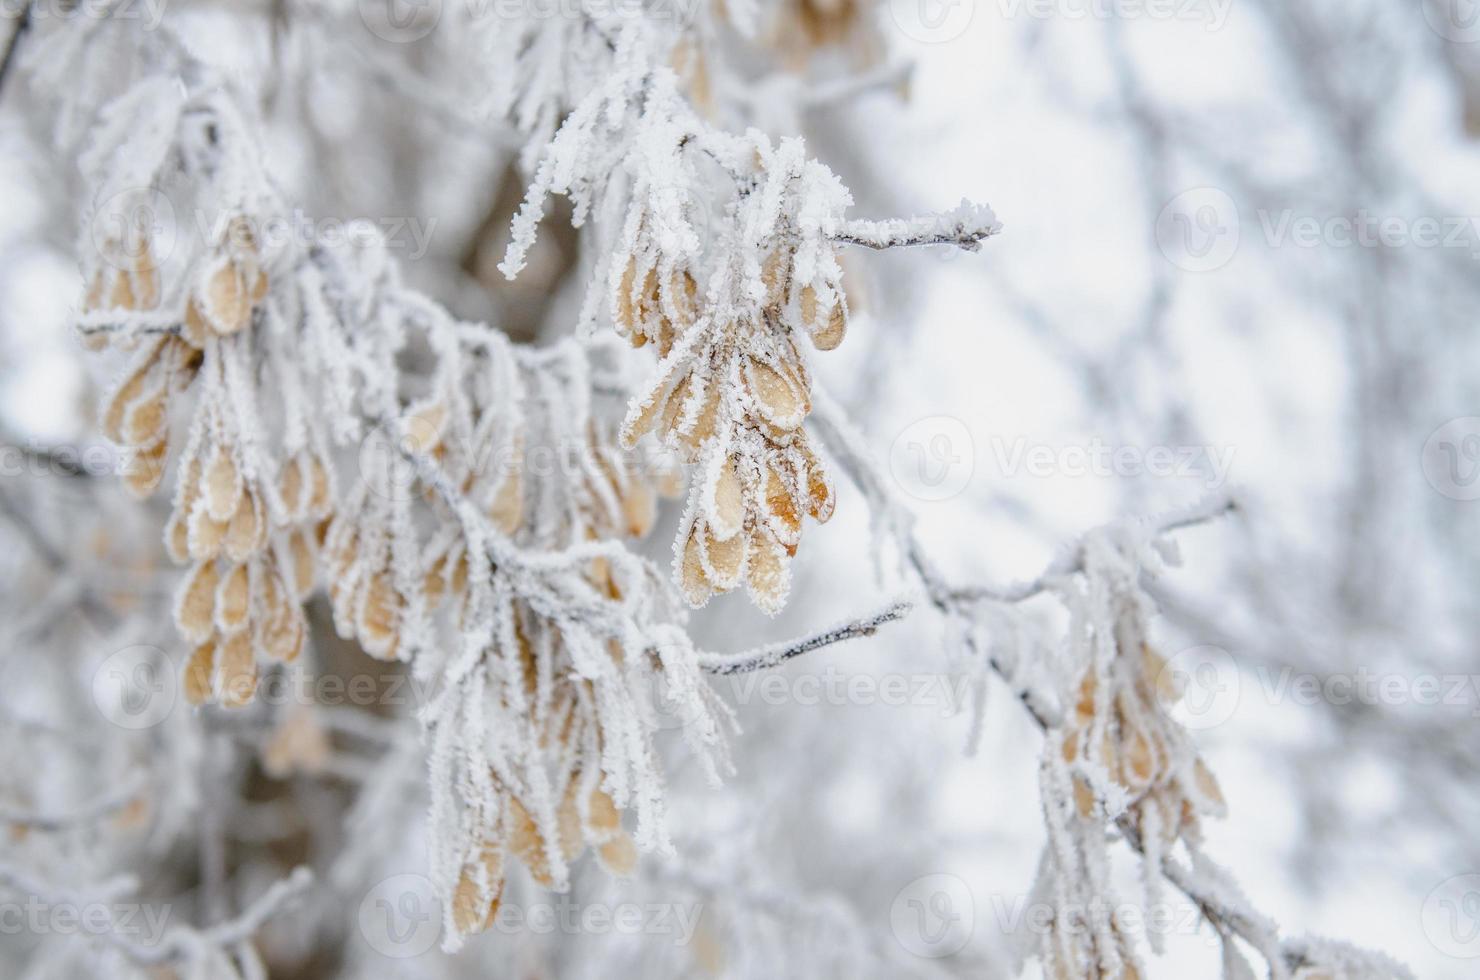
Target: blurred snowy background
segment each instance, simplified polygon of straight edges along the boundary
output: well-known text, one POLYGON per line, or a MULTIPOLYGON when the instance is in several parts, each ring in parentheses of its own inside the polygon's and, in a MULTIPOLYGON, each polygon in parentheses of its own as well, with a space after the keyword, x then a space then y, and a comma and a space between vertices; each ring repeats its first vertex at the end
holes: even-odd
MULTIPOLYGON (((1288 930, 1343 937, 1394 954, 1423 978, 1471 978, 1480 959, 1480 656, 1474 636, 1480 566, 1480 356, 1473 322, 1480 294, 1480 19, 1469 0, 889 0, 871 11, 888 46, 880 84, 850 99, 794 112, 811 84, 795 73, 731 80, 754 91, 758 125, 774 133, 800 132, 853 191, 862 216, 907 214, 984 200, 1006 227, 981 250, 849 255, 854 320, 847 343, 817 369, 909 498, 926 545, 959 581, 1006 582, 1036 575, 1066 540, 1118 516, 1155 512, 1233 488, 1245 506, 1237 516, 1178 535, 1185 566, 1158 581, 1160 649, 1186 663, 1196 691, 1187 717, 1224 789, 1231 815, 1209 826, 1209 851, 1236 872, 1255 903, 1288 930)), ((1037 782, 1038 734, 1006 689, 992 685, 974 755, 966 705, 971 670, 945 656, 941 624, 924 611, 874 637, 718 686, 738 710, 737 775, 715 791, 675 748, 671 820, 679 853, 630 884, 581 879, 583 901, 665 903, 703 914, 690 936, 520 930, 478 938, 453 965, 437 951, 383 958, 349 900, 271 924, 266 940, 302 976, 606 975, 620 962, 663 975, 820 971, 825 975, 1008 975, 1031 921, 1029 890, 1042 838, 1037 782), (337 926, 342 948, 307 950, 337 926)), ((572 297, 492 273, 505 237, 510 149, 443 126, 395 84, 365 91, 339 66, 359 56, 354 3, 308 15, 271 3, 287 39, 272 62, 267 37, 234 28, 245 5, 204 3, 173 11, 281 106, 269 163, 314 214, 406 219, 408 274, 467 316, 487 317, 526 339, 558 335, 572 297), (321 37, 318 17, 350 25, 321 37), (318 142, 294 136, 308 119, 318 142)), ((0 423, 11 446, 80 452, 97 438, 90 416, 101 378, 69 330, 79 294, 68 172, 42 149, 12 78, 0 98, 0 423)), ((810 531, 787 612, 770 622, 734 595, 697 617, 700 638, 724 650, 813 628, 873 603, 864 508, 846 488, 833 523, 810 531)), ((10 452, 0 486, 6 579, 36 544, 25 507, 63 514, 66 483, 10 452)), ((382 808, 412 830, 384 836, 357 873, 371 883, 420 869, 418 760, 371 756, 365 765, 405 771, 382 808)), ((1169 897, 1158 977, 1215 976, 1218 953, 1210 931, 1169 897)), ((16 621, 0 667, 4 726, 37 723, 33 623, 16 621)), ((299 822, 323 827, 346 803, 321 789, 299 822)), ((85 521, 125 534, 117 504, 86 499, 85 521)), ((429 54, 417 68, 445 83, 460 69, 429 54)), ((273 815, 266 804, 237 830, 247 840, 273 815)))

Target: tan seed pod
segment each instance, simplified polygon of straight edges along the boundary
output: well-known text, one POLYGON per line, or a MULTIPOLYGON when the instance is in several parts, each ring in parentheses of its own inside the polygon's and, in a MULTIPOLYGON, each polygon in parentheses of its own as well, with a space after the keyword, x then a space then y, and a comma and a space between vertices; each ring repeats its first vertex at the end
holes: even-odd
POLYGON ((637 319, 633 296, 635 290, 637 270, 637 258, 633 256, 628 259, 613 299, 613 314, 620 333, 633 336, 633 346, 641 346, 645 339, 637 340, 637 319))
POLYGON ((232 454, 219 444, 214 451, 202 475, 201 493, 207 512, 213 521, 228 522, 235 512, 243 494, 242 480, 232 454))
POLYGON ((681 564, 681 584, 684 595, 689 604, 696 607, 703 605, 713 595, 714 587, 704 568, 699 537, 700 531, 697 526, 690 532, 683 550, 681 564))
POLYGON ((156 382, 155 377, 161 361, 161 353, 164 349, 164 338, 155 338, 146 344, 135 357, 122 381, 111 394, 104 408, 102 426, 104 434, 115 443, 126 444, 125 425, 128 411, 156 382))
POLYGON ((283 662, 293 662, 301 653, 305 635, 305 627, 301 611, 296 606, 290 608, 285 615, 269 624, 264 631, 261 642, 265 655, 271 659, 283 662))
POLYGON ((191 569, 179 594, 175 610, 176 627, 186 638, 198 643, 205 641, 213 633, 216 598, 219 576, 215 562, 210 560, 202 562, 191 569))
POLYGON ((522 480, 520 471, 517 465, 507 472, 494 495, 489 511, 490 517, 496 527, 506 535, 513 535, 522 524, 523 512, 522 480))
POLYGON ((332 496, 328 468, 322 459, 314 453, 307 457, 308 484, 310 489, 309 510, 312 517, 319 520, 326 518, 332 510, 332 496))
POLYGON ((843 306, 841 303, 835 305, 824 323, 810 334, 814 344, 819 351, 830 351, 836 349, 841 344, 845 337, 847 328, 847 316, 843 306))
POLYGON ((279 474, 279 495, 290 521, 301 521, 307 516, 308 506, 308 488, 303 457, 300 452, 287 460, 281 466, 279 474))
POLYGON ((229 523, 223 543, 226 554, 234 561, 244 561, 262 549, 266 542, 267 520, 260 503, 252 492, 244 487, 242 496, 229 523))
POLYGON ((114 277, 113 288, 110 295, 109 305, 113 308, 131 310, 138 308, 138 302, 133 287, 131 276, 125 272, 120 272, 114 277))
POLYGON ((461 934, 468 935, 484 931, 491 926, 498 912, 504 880, 502 850, 497 844, 485 844, 475 859, 463 866, 453 897, 453 913, 454 925, 461 934))
POLYGON ((225 522, 213 520, 209 513, 204 500, 199 500, 189 518, 187 548, 190 559, 201 561, 215 558, 221 553, 223 540, 228 526, 225 522))
POLYGON ((808 512, 818 523, 826 523, 835 512, 836 496, 832 481, 819 460, 812 456, 809 451, 808 456, 807 479, 808 498, 807 502, 808 512))
POLYGON ((249 321, 252 308, 252 301, 240 267, 232 259, 225 259, 210 276, 200 306, 208 324, 216 333, 224 336, 233 334, 241 330, 249 321))
POLYGON ((774 615, 782 607, 789 589, 789 576, 788 557, 784 548, 766 533, 758 529, 751 534, 747 568, 747 580, 750 593, 758 608, 770 615, 774 615))
POLYGON ((710 529, 716 539, 725 540, 737 535, 742 528, 745 512, 741 482, 734 457, 728 457, 721 464, 713 491, 713 505, 708 516, 710 529))
POLYGON ((736 534, 727 539, 718 539, 709 528, 703 537, 705 556, 708 561, 709 570, 714 586, 721 590, 728 590, 738 585, 745 573, 747 553, 747 535, 736 534))
POLYGON ((603 841, 612 839, 621 832, 621 822, 620 813, 610 795, 599 788, 592 791, 589 800, 589 821, 587 829, 593 841, 603 841))
POLYGON ((802 289, 799 299, 799 309, 804 327, 810 332, 815 332, 818 325, 819 303, 816 289, 811 285, 807 285, 802 289))
POLYGON ((126 487, 135 495, 142 498, 152 493, 162 481, 168 449, 168 440, 161 438, 155 445, 137 449, 129 454, 123 469, 123 474, 126 487))
POLYGON ((720 400, 720 384, 711 382, 706 387, 698 414, 693 424, 688 430, 677 434, 678 443, 687 448, 690 459, 697 456, 702 445, 713 437, 718 432, 720 400))
POLYGON ((577 805, 580 782, 579 773, 573 775, 568 784, 556 813, 558 837, 561 852, 567 862, 574 860, 582 850, 583 838, 578 805, 577 805))
MULTIPOLYGON (((654 429, 660 418, 665 418, 670 400, 669 395, 660 390, 653 394, 650 401, 635 408, 624 421, 620 436, 620 443, 622 447, 629 450, 635 447, 641 437, 654 429)), ((669 427, 665 423, 664 432, 669 427)))
POLYGON ((623 834, 601 845, 597 851, 600 862, 608 873, 620 877, 630 876, 635 869, 637 861, 637 851, 630 837, 623 834))
POLYGON ((1120 768, 1121 783, 1134 792, 1141 792, 1150 786, 1157 775, 1157 767, 1155 755, 1151 742, 1140 728, 1132 727, 1125 731, 1122 746, 1123 750, 1120 768))
POLYGON ((402 427, 406 446, 412 452, 427 453, 440 446, 450 415, 447 405, 439 400, 421 405, 409 413, 402 427))
POLYGON ((212 332, 203 315, 196 299, 192 297, 187 303, 180 336, 187 343, 194 348, 199 349, 204 348, 212 332))
POLYGON ((128 445, 137 446, 151 445, 161 440, 165 433, 167 423, 168 389, 161 383, 153 392, 136 399, 126 407, 122 429, 123 442, 128 445))
POLYGON ((785 430, 795 429, 800 425, 805 415, 805 403, 801 394, 786 377, 774 368, 754 358, 749 358, 744 378, 747 389, 756 403, 760 413, 765 420, 785 430))
POLYGON ((765 497, 766 510, 771 519, 771 526, 778 538, 784 543, 795 543, 799 538, 801 526, 801 519, 792 490, 782 472, 773 464, 766 468, 765 497))
POLYGON ((290 578, 295 598, 302 602, 312 591, 315 583, 316 549, 309 535, 301 529, 296 529, 289 535, 288 542, 292 573, 290 578))
POLYGON ((178 508, 172 512, 165 529, 165 542, 167 554, 175 563, 185 563, 189 558, 189 529, 188 520, 178 508))
POLYGON ((215 642, 211 641, 198 646, 188 659, 182 680, 184 695, 189 703, 195 706, 200 706, 211 700, 212 691, 211 687, 214 670, 215 642))
POLYGON ((1087 781, 1082 777, 1076 775, 1073 779, 1073 791, 1076 808, 1081 818, 1089 818, 1094 811, 1095 799, 1093 791, 1087 781))
POLYGON ((648 481, 640 476, 629 481, 621 500, 626 533, 632 537, 639 538, 646 535, 655 521, 657 509, 655 491, 648 481))
POLYGON ((1197 759, 1194 768, 1194 779, 1198 792, 1213 805, 1216 810, 1220 811, 1226 808, 1226 802, 1216 777, 1202 759, 1197 759))
POLYGON ((1079 686, 1079 695, 1076 703, 1075 712, 1076 719, 1081 726, 1088 724, 1094 718, 1095 703, 1098 680, 1093 665, 1085 671, 1079 686))
POLYGON ((244 629, 247 624, 250 607, 250 581, 247 564, 236 564, 220 582, 217 589, 214 606, 214 619, 216 627, 224 634, 233 634, 244 629))
POLYGON ((522 860, 528 868, 533 879, 547 889, 554 884, 544 838, 534 819, 517 797, 510 797, 508 841, 510 852, 522 860))
POLYGON ((395 590, 388 572, 382 571, 370 577, 361 600, 357 625, 359 638, 367 653, 380 659, 395 659, 400 606, 400 597, 395 590))
POLYGON ((249 631, 243 630, 223 640, 218 648, 214 689, 218 702, 227 707, 243 707, 253 699, 257 685, 258 675, 249 631))

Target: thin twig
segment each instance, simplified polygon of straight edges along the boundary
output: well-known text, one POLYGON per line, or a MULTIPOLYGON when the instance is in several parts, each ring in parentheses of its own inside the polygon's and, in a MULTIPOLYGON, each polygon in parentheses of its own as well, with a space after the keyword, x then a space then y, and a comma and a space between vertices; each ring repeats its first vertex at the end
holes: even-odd
POLYGON ((768 669, 786 661, 833 644, 857 638, 871 636, 883 625, 903 618, 911 612, 914 604, 908 600, 896 599, 883 609, 866 616, 804 637, 768 645, 736 654, 702 654, 698 659, 699 665, 710 673, 723 676, 768 669))

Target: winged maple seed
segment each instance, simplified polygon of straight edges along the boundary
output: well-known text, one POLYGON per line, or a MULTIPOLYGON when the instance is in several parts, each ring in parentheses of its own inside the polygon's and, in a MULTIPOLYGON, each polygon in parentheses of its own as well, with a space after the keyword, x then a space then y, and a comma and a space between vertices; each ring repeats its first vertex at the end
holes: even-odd
MULTIPOLYGON (((168 461, 172 408, 203 372, 210 374, 209 391, 197 400, 191 438, 179 461, 173 506, 164 533, 166 551, 175 562, 189 567, 176 598, 175 617, 180 634, 194 645, 183 675, 184 694, 192 704, 215 700, 232 707, 249 703, 256 688, 259 658, 291 662, 302 649, 305 627, 300 603, 315 585, 317 541, 313 525, 327 517, 333 504, 329 471, 321 456, 302 450, 281 464, 272 498, 257 471, 247 468, 228 408, 233 381, 221 365, 222 351, 213 345, 229 342, 247 326, 265 295, 268 283, 249 233, 238 218, 231 241, 207 257, 192 280, 179 330, 147 337, 131 357, 121 379, 104 403, 102 427, 107 438, 131 450, 123 471, 126 486, 142 497, 160 486, 168 461), (275 533, 269 514, 269 498, 278 502, 282 525, 275 533)), ((104 264, 93 276, 85 302, 87 312, 153 310, 162 303, 158 269, 146 239, 130 264, 104 264)), ((90 346, 107 346, 110 333, 88 334, 90 346)))
POLYGON ((479 846, 462 867, 453 895, 453 920, 458 932, 465 935, 485 931, 492 925, 499 909, 506 872, 506 859, 515 858, 525 865, 534 881, 547 889, 557 884, 551 870, 552 850, 558 851, 559 859, 569 865, 588 849, 593 850, 600 865, 612 875, 629 876, 636 866, 637 852, 633 840, 621 826, 620 813, 609 795, 599 788, 593 788, 578 769, 567 776, 556 815, 556 833, 548 838, 519 796, 506 791, 499 794, 498 835, 479 846))
POLYGON ((680 525, 674 568, 687 601, 696 606, 745 582, 757 606, 772 614, 781 608, 789 590, 789 563, 799 545, 803 515, 825 523, 835 508, 835 489, 801 425, 811 410, 811 379, 792 334, 796 323, 821 351, 836 348, 846 332, 847 308, 839 282, 825 278, 797 286, 793 272, 794 251, 780 245, 769 252, 759 276, 763 300, 751 317, 720 318, 697 313, 694 280, 686 270, 640 267, 637 255, 629 256, 613 302, 617 329, 637 347, 653 339, 662 358, 655 383, 635 401, 622 429, 622 445, 631 448, 649 431, 699 468, 690 516, 680 525))
MULTIPOLYGON (((1218 783, 1182 727, 1167 714, 1167 707, 1183 695, 1175 675, 1160 656, 1143 642, 1138 653, 1116 659, 1108 679, 1102 679, 1093 668, 1085 672, 1078 687, 1078 699, 1061 747, 1065 763, 1074 764, 1080 757, 1100 766, 1130 796, 1129 812, 1142 835, 1156 835, 1168 846, 1183 836, 1196 843, 1200 838, 1199 817, 1225 815, 1224 800, 1218 783)), ((1095 793, 1083 776, 1075 776, 1075 803, 1081 817, 1089 818, 1095 810, 1095 793)))

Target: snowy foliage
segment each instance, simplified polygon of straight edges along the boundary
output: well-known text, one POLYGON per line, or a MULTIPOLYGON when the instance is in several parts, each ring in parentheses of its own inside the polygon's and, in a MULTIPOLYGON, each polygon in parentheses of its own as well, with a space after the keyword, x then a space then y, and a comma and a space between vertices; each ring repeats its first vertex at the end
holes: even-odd
MULTIPOLYGON (((767 615, 785 607, 805 519, 826 523, 839 505, 834 466, 863 492, 887 585, 916 590, 950 622, 954 653, 975 671, 978 691, 997 673, 1045 731, 1040 784, 1048 837, 1035 890, 1057 913, 1035 956, 1053 978, 1144 976, 1146 951, 1111 916, 1110 848, 1123 842, 1140 858, 1147 907, 1166 886, 1187 892, 1225 944, 1226 977, 1252 976, 1245 955, 1261 957, 1271 977, 1400 978, 1402 968, 1333 943, 1285 941, 1203 854, 1200 822, 1229 806, 1191 737, 1169 713, 1178 696, 1152 643, 1144 576, 1162 571, 1165 534, 1233 507, 1222 497, 1158 521, 1128 521, 1088 534, 1039 580, 1003 591, 946 584, 911 534, 909 517, 868 462, 862 442, 813 383, 812 359, 838 348, 852 327, 841 249, 944 245, 974 250, 1002 227, 981 204, 907 220, 850 219, 851 192, 797 137, 773 137, 749 124, 717 34, 788 61, 846 44, 871 68, 879 45, 861 4, 731 2, 697 9, 690 23, 662 16, 658 6, 474 24, 457 41, 478 97, 458 104, 456 126, 495 123, 516 146, 528 187, 499 270, 514 279, 529 267, 553 197, 567 197, 581 249, 579 312, 555 343, 523 346, 491 324, 466 322, 406 279, 393 251, 370 229, 349 244, 270 242, 262 232, 295 212, 274 174, 259 93, 213 64, 170 24, 146 34, 109 19, 38 26, 23 55, 29 83, 49 107, 57 149, 81 174, 78 250, 85 284, 76 329, 117 373, 98 415, 101 432, 127 455, 122 481, 135 496, 169 501, 156 530, 174 566, 173 627, 190 648, 180 668, 183 698, 263 720, 262 767, 278 778, 326 767, 330 731, 350 731, 384 749, 346 821, 359 848, 336 857, 329 883, 362 880, 376 845, 375 814, 392 808, 418 769, 427 783, 428 873, 442 900, 446 952, 490 927, 517 865, 542 889, 568 890, 585 852, 613 876, 637 873, 640 852, 673 853, 657 712, 681 715, 689 754, 716 786, 729 772, 733 716, 710 678, 769 667, 903 617, 909 602, 799 639, 729 655, 699 649, 689 631, 690 610, 742 585, 767 615), (319 655, 305 602, 326 595, 334 632, 370 659, 402 663, 425 696, 411 724, 277 704, 255 716, 261 684, 307 670, 319 655), (632 545, 656 527, 661 499, 679 499, 670 572, 632 545), (1046 595, 1067 610, 1067 634, 1046 641, 1018 607, 1046 595), (166 202, 178 220, 155 223, 166 202)), ((106 952, 142 966, 178 959, 202 976, 266 975, 248 941, 277 908, 310 888, 307 872, 293 872, 235 918, 144 951, 116 942, 106 952)), ((209 754, 214 740, 186 732, 174 751, 209 754)), ((364 71, 401 77, 376 56, 364 71)))

